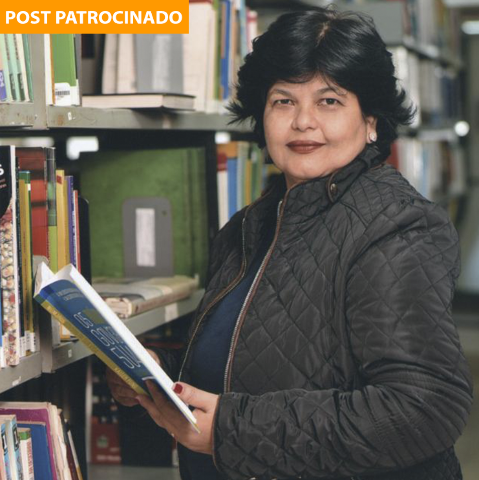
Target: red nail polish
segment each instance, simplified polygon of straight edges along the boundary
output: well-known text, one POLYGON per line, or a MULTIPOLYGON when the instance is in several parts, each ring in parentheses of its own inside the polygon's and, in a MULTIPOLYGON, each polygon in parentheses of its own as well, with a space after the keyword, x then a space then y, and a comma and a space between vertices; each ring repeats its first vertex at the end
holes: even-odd
POLYGON ((179 384, 175 384, 173 388, 173 391, 178 394, 181 394, 183 390, 183 386, 179 384))

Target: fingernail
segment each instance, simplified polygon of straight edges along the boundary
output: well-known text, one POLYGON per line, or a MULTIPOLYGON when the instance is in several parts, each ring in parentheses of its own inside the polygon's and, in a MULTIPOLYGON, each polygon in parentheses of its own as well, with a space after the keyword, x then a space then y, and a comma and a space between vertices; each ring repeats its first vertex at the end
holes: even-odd
POLYGON ((183 386, 180 384, 176 383, 173 388, 173 391, 178 394, 181 394, 183 390, 183 386))

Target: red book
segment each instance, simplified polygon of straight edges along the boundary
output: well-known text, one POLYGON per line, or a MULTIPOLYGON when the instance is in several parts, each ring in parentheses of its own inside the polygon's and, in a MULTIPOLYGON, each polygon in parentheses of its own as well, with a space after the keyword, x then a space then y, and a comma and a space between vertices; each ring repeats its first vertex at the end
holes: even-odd
POLYGON ((19 169, 31 171, 32 234, 33 247, 33 255, 42 255, 49 259, 48 242, 48 219, 47 196, 47 189, 48 185, 46 156, 44 148, 17 148, 16 151, 19 163, 19 169))

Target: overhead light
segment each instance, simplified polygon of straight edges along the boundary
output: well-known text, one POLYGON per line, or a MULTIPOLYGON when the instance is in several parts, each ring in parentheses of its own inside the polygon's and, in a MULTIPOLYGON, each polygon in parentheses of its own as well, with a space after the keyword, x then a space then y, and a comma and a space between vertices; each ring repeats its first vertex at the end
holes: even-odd
POLYGON ((471 35, 479 35, 479 21, 467 21, 463 23, 461 27, 463 32, 466 34, 471 35))
POLYGON ((463 137, 465 136, 469 133, 470 127, 467 121, 460 121, 455 124, 454 129, 456 133, 458 136, 463 137))

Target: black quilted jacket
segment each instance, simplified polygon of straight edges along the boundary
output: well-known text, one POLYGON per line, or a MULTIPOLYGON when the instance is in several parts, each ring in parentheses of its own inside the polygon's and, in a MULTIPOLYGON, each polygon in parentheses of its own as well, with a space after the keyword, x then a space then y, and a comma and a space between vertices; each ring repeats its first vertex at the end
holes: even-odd
MULTIPOLYGON (((218 234, 211 254, 210 279, 198 312, 190 348, 198 337, 213 305, 239 281, 265 228, 276 228, 274 240, 239 318, 232 342, 232 349, 214 425, 214 462, 227 479, 309 479, 342 478, 390 480, 455 480, 463 477, 452 447, 464 428, 471 403, 471 378, 451 315, 451 301, 459 267, 457 233, 442 208, 422 198, 394 168, 381 165, 381 158, 375 148, 367 147, 354 161, 332 176, 316 179, 300 185, 285 193, 284 182, 280 182, 252 206, 238 213, 218 234)), ((180 363, 174 356, 162 357, 172 375, 179 374, 180 363)), ((180 380, 188 382, 188 356, 187 352, 180 380)))

